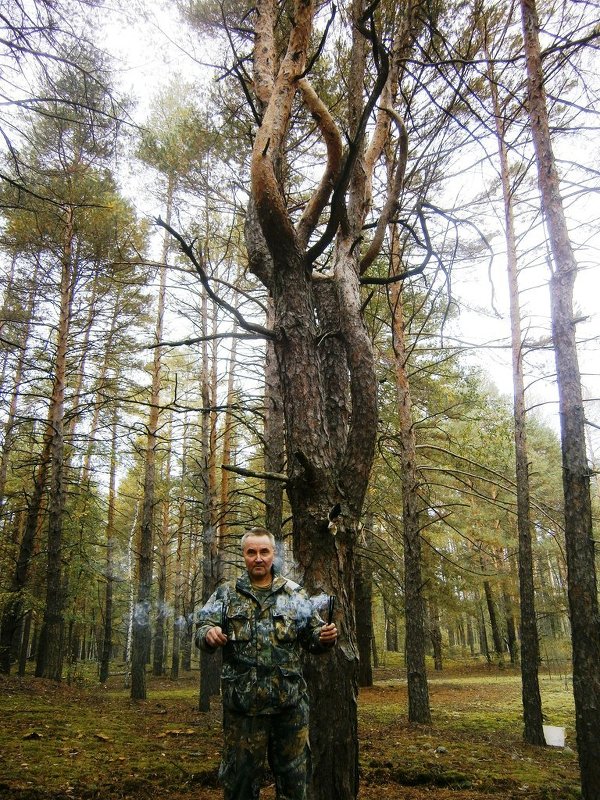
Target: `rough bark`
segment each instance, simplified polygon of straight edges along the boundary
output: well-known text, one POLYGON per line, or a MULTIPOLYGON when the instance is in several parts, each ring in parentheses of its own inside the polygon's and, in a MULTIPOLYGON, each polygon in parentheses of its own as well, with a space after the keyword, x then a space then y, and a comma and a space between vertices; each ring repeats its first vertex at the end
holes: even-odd
POLYGON ((287 48, 280 61, 276 60, 273 34, 277 7, 271 0, 258 3, 254 66, 255 83, 263 117, 255 139, 251 167, 252 196, 247 219, 260 222, 261 236, 247 221, 246 229, 251 268, 269 290, 273 305, 274 348, 285 415, 285 448, 287 456, 287 493, 293 516, 294 555, 308 593, 336 595, 336 621, 341 634, 337 647, 326 657, 308 660, 307 669, 311 699, 311 739, 314 775, 309 794, 311 800, 350 800, 358 792, 357 695, 358 657, 354 611, 354 584, 357 532, 373 457, 377 422, 376 379, 372 347, 362 319, 358 244, 370 202, 369 180, 364 169, 366 123, 385 86, 387 57, 380 50, 382 68, 367 104, 363 92, 368 48, 362 2, 354 2, 352 13, 354 21, 349 90, 348 130, 351 141, 340 164, 340 133, 303 79, 314 8, 312 2, 295 2, 287 48), (307 109, 313 115, 327 147, 328 159, 324 177, 296 228, 288 212, 281 168, 294 95, 301 90, 307 109), (312 276, 313 259, 333 242, 331 274, 322 282, 312 276), (332 190, 333 194, 325 233, 315 246, 306 245, 332 190), (263 238, 269 253, 265 258, 263 238), (329 184, 339 176, 335 188, 329 184))
MULTIPOLYGON (((373 605, 372 601, 373 573, 372 563, 368 556, 359 553, 356 562, 355 587, 356 615, 357 641, 359 661, 358 683, 360 687, 368 687, 373 685, 373 669, 372 660, 373 638, 373 605)), ((373 519, 370 513, 364 520, 362 548, 368 553, 372 544, 372 529, 373 519)))
POLYGON ((600 705, 600 622, 591 511, 590 470, 587 460, 585 437, 585 418, 577 353, 575 322, 573 310, 573 289, 577 267, 568 232, 560 190, 560 182, 552 149, 538 31, 539 25, 535 0, 520 0, 527 71, 528 108, 535 150, 542 207, 548 229, 553 265, 550 287, 552 329, 559 399, 565 520, 565 539, 568 573, 568 592, 572 637, 573 675, 577 741, 583 800, 596 800, 600 784, 600 727, 597 722, 600 705))
POLYGON ((65 500, 64 470, 65 464, 65 395, 67 372, 67 358, 75 275, 73 259, 74 222, 72 209, 69 209, 65 230, 61 268, 60 300, 53 387, 50 403, 50 447, 48 517, 48 545, 46 575, 46 594, 44 612, 38 645, 35 676, 50 678, 57 681, 61 681, 64 653, 64 612, 66 587, 64 583, 62 541, 63 529, 63 512, 65 500))
MULTIPOLYGON (((392 310, 392 324, 396 387, 398 403, 398 424, 402 481, 404 568, 404 600, 405 604, 406 660, 408 691, 409 721, 414 723, 429 724, 431 720, 425 660, 426 631, 422 571, 419 481, 416 458, 416 445, 412 414, 412 403, 408 375, 401 286, 393 283, 391 292, 392 310)), ((392 274, 399 274, 395 269, 392 274)), ((393 254, 398 251, 394 247, 393 254)))
MULTIPOLYGON (((202 463, 200 476, 202 485, 202 601, 206 602, 216 587, 219 580, 219 546, 214 515, 214 469, 215 455, 211 433, 214 427, 211 409, 214 405, 211 377, 212 369, 206 336, 208 331, 208 307, 206 293, 203 293, 202 310, 202 331, 204 338, 202 349, 201 395, 203 408, 201 418, 202 463)), ((200 711, 208 711, 210 707, 210 697, 218 693, 219 681, 219 661, 211 654, 200 651, 201 664, 198 707, 200 711)))

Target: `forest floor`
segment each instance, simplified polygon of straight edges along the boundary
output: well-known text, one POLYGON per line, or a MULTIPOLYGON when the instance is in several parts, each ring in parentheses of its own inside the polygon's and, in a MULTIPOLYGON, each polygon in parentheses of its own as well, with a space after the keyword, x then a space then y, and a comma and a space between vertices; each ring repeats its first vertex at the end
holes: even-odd
MULTIPOLYGON (((30 678, 0 677, 0 798, 12 800, 221 800, 217 777, 221 740, 220 707, 217 699, 208 714, 196 711, 198 673, 187 673, 177 682, 149 677, 147 701, 131 701, 120 677, 111 678, 105 686, 81 680, 77 686, 30 678)), ((433 724, 416 726, 408 724, 406 682, 400 669, 377 669, 375 686, 359 691, 359 725, 361 786, 358 800, 512 800, 519 797, 534 800, 573 800, 579 796, 572 690, 568 677, 541 675, 542 700, 547 723, 566 728, 566 747, 533 747, 523 743, 519 675, 513 670, 482 666, 470 669, 451 669, 428 676, 433 724)), ((261 800, 274 800, 274 788, 267 782, 261 800)))

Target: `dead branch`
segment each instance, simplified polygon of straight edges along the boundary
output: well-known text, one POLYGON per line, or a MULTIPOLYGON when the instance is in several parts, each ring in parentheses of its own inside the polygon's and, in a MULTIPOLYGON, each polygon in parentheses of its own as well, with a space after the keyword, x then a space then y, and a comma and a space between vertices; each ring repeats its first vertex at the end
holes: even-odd
POLYGON ((282 473, 268 472, 261 472, 250 470, 235 466, 226 464, 222 464, 221 469, 247 477, 251 477, 263 480, 270 480, 288 483, 288 476, 282 473))
POLYGON ((275 338, 274 332, 264 326, 249 322, 240 313, 237 309, 215 293, 210 285, 206 271, 202 262, 204 258, 200 250, 198 258, 191 244, 185 241, 182 235, 159 217, 156 220, 156 224, 168 231, 178 242, 181 250, 191 262, 200 278, 202 284, 211 300, 226 311, 233 316, 240 326, 245 330, 269 339, 275 338))

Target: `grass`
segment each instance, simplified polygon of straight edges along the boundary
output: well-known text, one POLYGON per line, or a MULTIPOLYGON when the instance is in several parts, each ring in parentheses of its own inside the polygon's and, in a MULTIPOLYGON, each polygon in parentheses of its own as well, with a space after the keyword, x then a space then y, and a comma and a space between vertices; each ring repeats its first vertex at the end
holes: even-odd
MULTIPOLYGON (((148 701, 131 702, 121 679, 111 679, 105 688, 92 682, 76 687, 30 678, 0 679, 0 797, 15 800, 86 800, 94 798, 173 800, 215 800, 222 796, 217 781, 221 737, 220 710, 217 700, 208 714, 197 712, 197 672, 174 682, 149 678, 148 701)), ((361 800, 385 797, 481 800, 526 797, 532 800, 571 800, 579 796, 577 758, 574 751, 573 702, 569 683, 557 678, 542 677, 540 682, 547 723, 566 727, 568 748, 536 748, 523 743, 519 676, 506 670, 452 670, 430 675, 431 726, 408 724, 406 684, 397 668, 388 666, 377 673, 376 686, 361 690, 359 701, 361 800)), ((266 790, 265 799, 272 797, 272 789, 266 790)))

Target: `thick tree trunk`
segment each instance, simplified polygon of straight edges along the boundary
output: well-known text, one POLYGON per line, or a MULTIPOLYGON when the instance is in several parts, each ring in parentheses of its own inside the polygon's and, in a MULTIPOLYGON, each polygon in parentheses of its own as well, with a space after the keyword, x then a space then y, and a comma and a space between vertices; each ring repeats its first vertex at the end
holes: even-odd
MULTIPOLYGON (((333 652, 306 664, 312 703, 311 738, 314 769, 310 800, 350 800, 358 792, 357 695, 358 660, 354 613, 354 568, 357 531, 374 452, 377 419, 376 378, 371 344, 361 317, 358 250, 356 246, 369 205, 366 176, 360 159, 364 146, 363 89, 366 37, 354 29, 352 106, 349 128, 357 140, 348 156, 346 182, 338 191, 349 195, 347 214, 342 211, 339 193, 328 224, 329 242, 336 236, 329 287, 312 277, 312 250, 305 251, 312 230, 340 168, 341 136, 318 98, 303 84, 303 97, 328 142, 328 169, 325 190, 316 192, 295 230, 288 212, 281 177, 285 138, 291 116, 292 104, 305 65, 314 8, 311 2, 296 2, 287 49, 278 67, 275 49, 276 5, 270 0, 258 3, 254 57, 255 89, 265 113, 255 140, 252 161, 252 199, 248 218, 258 218, 270 258, 261 257, 261 238, 247 230, 251 267, 269 289, 273 303, 274 344, 284 408, 288 482, 287 491, 293 518, 294 555, 309 593, 336 595, 336 619, 341 638, 333 652), (342 343, 332 370, 328 368, 335 339, 342 343)), ((358 2, 352 13, 361 14, 358 2)))
POLYGON ((538 179, 543 211, 548 227, 554 270, 550 283, 552 330, 556 364, 560 414, 565 520, 565 537, 568 573, 568 591, 572 636, 573 674, 577 740, 583 800, 597 800, 600 783, 600 726, 597 719, 600 706, 600 621, 591 510, 590 469, 587 460, 585 437, 585 418, 577 353, 573 307, 573 289, 577 268, 568 233, 560 191, 560 184, 551 143, 538 32, 539 25, 535 0, 521 0, 521 5, 528 85, 528 105, 538 170, 538 179))

